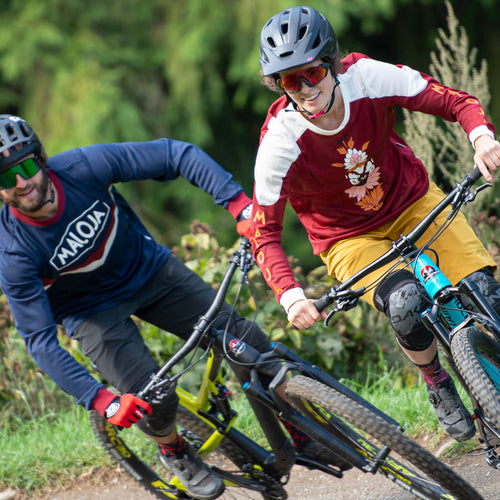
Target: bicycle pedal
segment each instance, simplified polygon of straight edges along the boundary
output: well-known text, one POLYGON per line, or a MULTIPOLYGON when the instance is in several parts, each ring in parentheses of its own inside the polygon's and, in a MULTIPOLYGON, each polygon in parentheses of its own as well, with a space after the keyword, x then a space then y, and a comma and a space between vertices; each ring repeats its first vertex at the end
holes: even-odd
POLYGON ((500 439, 499 437, 488 432, 486 435, 486 437, 485 442, 489 444, 492 448, 496 448, 496 447, 500 446, 500 439))
POLYGON ((496 469, 500 470, 500 458, 497 453, 493 450, 491 450, 485 454, 485 459, 488 464, 489 465, 495 469, 496 469))

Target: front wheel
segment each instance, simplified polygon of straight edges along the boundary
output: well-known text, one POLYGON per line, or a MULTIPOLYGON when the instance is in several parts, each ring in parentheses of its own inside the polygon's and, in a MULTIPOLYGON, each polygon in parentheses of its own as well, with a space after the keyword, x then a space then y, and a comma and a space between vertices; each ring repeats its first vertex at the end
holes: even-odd
MULTIPOLYGON (((178 481, 172 481, 171 475, 159 462, 157 445, 143 435, 136 426, 120 431, 96 411, 90 411, 90 418, 92 429, 98 440, 110 456, 136 481, 157 498, 184 499, 190 498, 178 481)), ((235 488, 259 491, 264 500, 286 500, 287 494, 280 483, 254 467, 252 461, 244 451, 226 437, 205 460, 226 482, 226 493, 222 494, 221 500, 232 498, 235 488)), ((178 406, 176 419, 178 430, 197 452, 214 431, 212 427, 182 406, 178 406)))
POLYGON ((451 339, 451 351, 458 370, 467 386, 478 402, 485 416, 496 430, 500 432, 500 344, 497 339, 477 328, 467 327, 456 332, 451 339))
POLYGON ((412 440, 397 428, 352 399, 313 379, 299 375, 292 378, 287 382, 286 393, 293 406, 337 437, 343 440, 368 460, 373 462, 377 454, 384 445, 391 449, 391 454, 379 463, 377 471, 417 497, 432 500, 449 500, 453 498, 463 500, 482 499, 476 490, 437 458, 412 440), (408 467, 408 463, 417 468, 418 473, 408 467))

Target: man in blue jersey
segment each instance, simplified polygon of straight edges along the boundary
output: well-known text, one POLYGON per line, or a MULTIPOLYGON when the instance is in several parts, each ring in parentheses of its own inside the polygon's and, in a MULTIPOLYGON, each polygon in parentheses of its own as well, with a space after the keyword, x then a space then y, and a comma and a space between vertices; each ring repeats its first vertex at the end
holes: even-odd
MULTIPOLYGON (((219 496, 224 488, 223 482, 175 432, 176 394, 156 406, 140 399, 134 395, 158 369, 130 315, 134 315, 182 338, 187 338, 200 314, 208 309, 215 292, 171 253, 170 249, 156 243, 130 207, 113 187, 114 183, 142 179, 171 180, 181 176, 209 194, 238 220, 239 232, 244 232, 246 221, 244 210, 251 202, 231 176, 199 148, 184 142, 162 139, 149 142, 97 145, 69 150, 48 159, 36 134, 22 118, 0 114, 0 199, 4 204, 0 213, 0 282, 14 316, 17 329, 32 356, 41 369, 88 410, 97 410, 113 424, 126 427, 136 423, 159 444, 162 462, 179 477, 194 498, 209 499, 219 496), (115 395, 98 382, 57 342, 57 324, 62 324, 67 334, 79 341, 82 349, 109 383, 120 391, 121 396, 115 395)), ((247 334, 246 340, 260 350, 269 349, 268 337, 254 324, 235 317, 247 334)), ((214 326, 223 328, 227 318, 214 326)))
MULTIPOLYGON (((248 232, 251 201, 225 170, 199 148, 191 144, 169 139, 132 143, 102 144, 69 150, 48 159, 38 137, 24 119, 11 115, 0 115, 0 201, 5 203, 0 212, 0 283, 15 319, 16 328, 39 367, 86 409, 95 409, 115 425, 130 427, 134 422, 159 445, 161 462, 180 479, 193 498, 214 499, 225 489, 222 480, 207 466, 175 430, 175 416, 178 400, 174 391, 161 402, 145 402, 135 395, 158 369, 132 319, 133 315, 185 339, 191 332, 199 316, 210 307, 215 291, 173 255, 169 249, 155 242, 139 219, 113 186, 117 182, 146 179, 169 181, 181 176, 210 195, 235 217, 239 234, 248 232), (120 397, 99 383, 57 342, 57 324, 62 324, 66 333, 79 342, 82 350, 109 384, 119 389, 120 397)), ((255 324, 236 316, 229 305, 225 303, 222 316, 212 325, 223 330, 227 324, 227 314, 233 314, 232 332, 245 331, 245 341, 262 352, 270 349, 268 338, 255 324)), ((345 469, 351 467, 293 427, 287 425, 298 453, 310 459, 319 459, 345 469)), ((249 374, 234 364, 233 368, 240 380, 249 374)))

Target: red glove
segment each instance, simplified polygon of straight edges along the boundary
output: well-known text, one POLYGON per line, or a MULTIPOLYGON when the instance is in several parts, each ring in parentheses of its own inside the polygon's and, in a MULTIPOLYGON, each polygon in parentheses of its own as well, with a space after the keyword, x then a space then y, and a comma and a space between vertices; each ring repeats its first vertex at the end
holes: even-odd
POLYGON ((145 401, 132 394, 128 393, 121 396, 116 396, 107 407, 104 413, 104 415, 110 423, 117 426, 129 428, 132 424, 138 422, 145 414, 150 414, 152 410, 151 406, 145 401))
POLYGON ((250 233, 251 219, 250 219, 252 211, 253 204, 251 203, 245 207, 241 212, 237 218, 237 223, 236 228, 239 235, 246 237, 250 239, 250 233))

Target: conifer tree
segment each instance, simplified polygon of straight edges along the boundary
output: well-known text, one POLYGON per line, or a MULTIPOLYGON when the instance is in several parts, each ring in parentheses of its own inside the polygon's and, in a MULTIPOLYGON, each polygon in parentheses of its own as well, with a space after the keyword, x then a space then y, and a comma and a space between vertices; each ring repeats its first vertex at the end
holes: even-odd
MULTIPOLYGON (((434 116, 403 110, 405 127, 404 138, 423 162, 432 178, 445 190, 450 188, 474 167, 473 159, 474 151, 463 130, 458 123, 444 121, 434 116)), ((463 90, 477 97, 487 112, 491 97, 489 90, 487 75, 487 63, 483 59, 477 68, 477 48, 471 48, 464 28, 459 23, 454 13, 451 3, 447 0, 448 20, 448 33, 441 29, 436 40, 437 52, 431 52, 430 75, 440 82, 452 88, 463 90)), ((468 220, 495 260, 500 264, 500 239, 497 235, 500 222, 498 215, 494 210, 500 197, 500 188, 481 193, 474 203, 468 205, 462 209, 468 220)))

